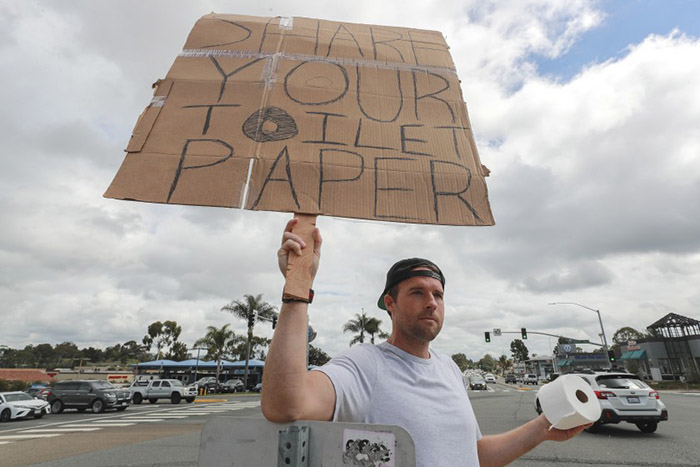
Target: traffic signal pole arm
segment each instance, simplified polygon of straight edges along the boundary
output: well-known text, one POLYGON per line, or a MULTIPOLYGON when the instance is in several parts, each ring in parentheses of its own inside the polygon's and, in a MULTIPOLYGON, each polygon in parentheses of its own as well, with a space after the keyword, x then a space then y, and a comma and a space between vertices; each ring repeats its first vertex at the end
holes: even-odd
MULTIPOLYGON (((577 344, 588 344, 600 346, 603 346, 603 344, 587 341, 582 341, 579 339, 570 338, 565 336, 560 335, 556 335, 548 333, 533 331, 528 330, 527 333, 530 334, 542 335, 551 337, 562 338, 570 340, 577 344)), ((521 334, 521 331, 501 331, 501 334, 521 334)))

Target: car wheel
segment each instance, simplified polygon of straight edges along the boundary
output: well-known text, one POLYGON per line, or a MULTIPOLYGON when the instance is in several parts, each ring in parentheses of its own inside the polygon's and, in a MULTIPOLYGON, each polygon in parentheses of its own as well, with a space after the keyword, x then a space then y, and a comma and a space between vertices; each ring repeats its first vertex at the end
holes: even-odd
POLYGON ((44 412, 42 409, 41 411, 34 414, 34 418, 37 419, 39 419, 43 417, 45 413, 44 412))
POLYGON ((104 412, 105 408, 105 406, 104 402, 100 399, 97 399, 93 401, 92 405, 92 409, 93 413, 100 413, 104 412))
POLYGON ((637 423, 636 425, 641 432, 646 433, 654 433, 657 429, 658 423, 656 422, 647 422, 645 423, 637 423))
POLYGON ((182 398, 181 394, 177 393, 173 393, 171 396, 171 403, 174 404, 178 404, 180 403, 182 398))
POLYGON ((126 410, 128 408, 126 407, 117 407, 116 410, 121 412, 122 411, 126 410))
POLYGON ((542 413, 542 409, 539 400, 536 400, 536 410, 538 414, 540 414, 542 413))
POLYGON ((6 422, 10 421, 11 417, 11 413, 10 409, 4 409, 0 415, 0 422, 6 422))
POLYGON ((189 398, 185 398, 186 403, 193 403, 195 399, 194 397, 187 397, 189 398))
POLYGON ((51 413, 56 414, 62 413, 64 409, 64 405, 61 400, 57 399, 51 403, 51 413))
POLYGON ((599 432, 600 428, 603 425, 599 422, 595 422, 594 424, 584 430, 587 432, 590 433, 595 433, 599 432))
POLYGON ((139 394, 138 392, 133 395, 132 403, 137 404, 137 405, 142 403, 143 399, 143 397, 140 392, 139 394))
POLYGON ((157 402, 157 398, 149 398, 149 403, 154 404, 157 402))

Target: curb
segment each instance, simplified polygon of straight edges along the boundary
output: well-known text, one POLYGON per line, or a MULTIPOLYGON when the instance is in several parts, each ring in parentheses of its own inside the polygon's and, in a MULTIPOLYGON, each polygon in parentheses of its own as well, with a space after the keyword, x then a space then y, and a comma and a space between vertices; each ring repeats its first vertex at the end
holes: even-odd
POLYGON ((194 403, 200 403, 219 402, 226 402, 229 400, 227 399, 195 399, 194 403))

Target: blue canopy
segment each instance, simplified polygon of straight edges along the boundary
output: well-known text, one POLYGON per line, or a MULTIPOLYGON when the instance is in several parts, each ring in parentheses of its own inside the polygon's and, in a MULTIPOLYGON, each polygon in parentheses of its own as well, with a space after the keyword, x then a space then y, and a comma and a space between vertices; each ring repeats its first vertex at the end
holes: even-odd
MULTIPOLYGON (((177 368, 187 368, 191 367, 208 368, 216 368, 217 362, 214 360, 208 361, 199 360, 198 364, 196 359, 189 359, 180 362, 176 362, 171 360, 157 360, 149 362, 144 362, 131 365, 131 366, 143 369, 177 368)), ((245 360, 235 362, 231 362, 223 359, 221 362, 223 368, 241 368, 245 367, 245 360)), ((263 367, 265 362, 254 358, 249 361, 249 367, 263 367)))

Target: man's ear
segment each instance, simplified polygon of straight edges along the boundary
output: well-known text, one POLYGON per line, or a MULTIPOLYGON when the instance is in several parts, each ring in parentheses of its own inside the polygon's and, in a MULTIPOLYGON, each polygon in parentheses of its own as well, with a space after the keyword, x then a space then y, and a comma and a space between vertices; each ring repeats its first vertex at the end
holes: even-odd
POLYGON ((384 304, 389 315, 392 316, 393 310, 395 305, 393 304, 395 303, 392 296, 391 295, 387 293, 384 297, 384 304))

